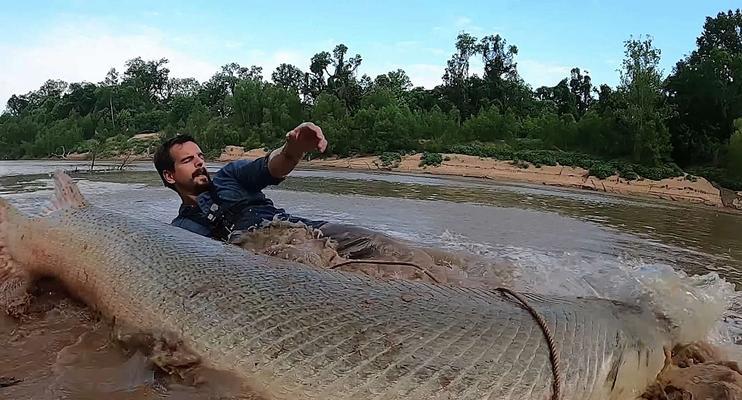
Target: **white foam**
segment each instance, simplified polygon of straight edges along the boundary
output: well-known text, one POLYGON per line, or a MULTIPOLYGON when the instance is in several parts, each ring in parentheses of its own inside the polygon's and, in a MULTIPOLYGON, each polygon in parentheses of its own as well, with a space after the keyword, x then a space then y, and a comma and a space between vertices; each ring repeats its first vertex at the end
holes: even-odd
POLYGON ((534 291, 545 294, 595 296, 618 300, 634 304, 647 305, 666 316, 677 325, 673 333, 678 342, 705 340, 724 348, 727 358, 742 362, 742 346, 734 343, 742 341, 742 294, 735 291, 734 285, 726 281, 715 272, 699 275, 689 275, 666 264, 633 256, 601 254, 587 255, 580 252, 573 254, 567 251, 550 251, 512 246, 499 246, 472 242, 470 238, 447 231, 439 236, 439 242, 449 248, 468 251, 493 260, 507 260, 516 266, 517 272, 513 285, 515 290, 534 291))

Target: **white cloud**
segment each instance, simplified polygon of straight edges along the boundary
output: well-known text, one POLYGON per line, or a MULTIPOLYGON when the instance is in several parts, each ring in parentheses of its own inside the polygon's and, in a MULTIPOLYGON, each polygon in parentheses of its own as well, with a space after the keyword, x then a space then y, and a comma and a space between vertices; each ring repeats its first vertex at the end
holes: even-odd
POLYGON ((517 60, 518 71, 522 78, 535 89, 541 86, 553 86, 563 79, 568 77, 570 73, 571 67, 546 62, 542 62, 530 59, 517 60))
POLYGON ((167 45, 160 31, 142 26, 136 31, 114 34, 102 25, 93 23, 60 25, 40 35, 36 44, 22 46, 10 44, 0 44, 0 54, 4 55, 0 62, 0 108, 4 108, 9 97, 13 94, 23 94, 37 89, 48 79, 59 79, 69 82, 87 81, 96 82, 103 80, 108 70, 113 67, 122 72, 126 60, 139 56, 145 59, 158 59, 163 57, 169 60, 168 66, 173 77, 193 77, 201 81, 209 78, 217 70, 217 66, 193 56, 174 49, 167 45))
POLYGON ((469 18, 464 16, 460 16, 455 19, 454 24, 457 28, 465 28, 471 25, 473 21, 469 18))
POLYGON ((284 50, 279 50, 272 55, 269 61, 269 64, 276 64, 268 70, 271 71, 275 69, 275 67, 282 63, 292 64, 297 66, 302 65, 308 63, 310 58, 308 55, 298 51, 284 50))
POLYGON ((464 16, 460 16, 455 18, 453 25, 456 29, 456 32, 464 31, 471 34, 476 35, 480 34, 484 31, 482 27, 475 24, 471 18, 464 16))
POLYGON ((302 51, 290 49, 281 49, 269 52, 259 49, 253 49, 245 52, 244 57, 238 57, 234 61, 244 66, 250 66, 254 65, 261 66, 264 79, 270 81, 272 73, 279 65, 284 63, 293 65, 308 72, 311 56, 321 50, 313 51, 310 50, 302 51))
POLYGON ((400 41, 395 43, 394 45, 398 48, 403 49, 407 49, 417 47, 419 44, 419 42, 414 40, 407 40, 405 41, 400 41))
POLYGON ((446 67, 441 65, 427 64, 413 64, 406 67, 405 70, 408 74, 414 86, 422 86, 428 89, 431 89, 442 83, 442 76, 446 67))
POLYGON ((445 67, 441 65, 429 64, 393 64, 389 63, 381 65, 368 65, 363 67, 359 74, 367 73, 373 80, 377 75, 400 69, 402 69, 407 73, 414 87, 421 86, 431 89, 442 83, 442 77, 445 67))
POLYGON ((323 44, 316 44, 300 50, 286 49, 267 51, 257 48, 246 48, 245 42, 233 41, 220 41, 223 48, 240 50, 228 59, 207 56, 215 43, 212 39, 167 35, 160 30, 145 26, 130 27, 126 29, 115 29, 103 23, 73 21, 60 24, 40 34, 31 45, 0 44, 0 90, 0 111, 4 109, 11 94, 22 94, 38 89, 47 79, 59 79, 69 82, 101 82, 111 67, 123 73, 125 61, 139 56, 146 60, 167 58, 171 77, 192 77, 202 82, 208 79, 228 62, 236 62, 244 66, 257 65, 262 66, 264 78, 269 79, 272 72, 280 63, 290 63, 306 70, 312 55, 321 48, 323 44), (182 45, 188 48, 187 52, 176 48, 182 45))
POLYGON ((449 51, 443 50, 445 49, 435 48, 426 48, 425 50, 429 52, 434 55, 439 56, 449 55, 449 51))
POLYGON ((234 49, 239 48, 243 46, 243 44, 242 42, 230 40, 231 41, 227 41, 224 43, 224 47, 231 49, 234 49))
MULTIPOLYGON (((126 60, 139 56, 147 60, 164 57, 169 60, 168 67, 173 77, 193 77, 202 82, 210 78, 224 64, 235 61, 244 66, 255 65, 262 66, 264 78, 269 79, 272 72, 281 63, 293 64, 307 71, 311 56, 319 51, 330 49, 334 46, 334 40, 318 41, 300 48, 281 48, 268 51, 250 46, 247 42, 218 40, 217 48, 240 48, 231 55, 209 56, 215 45, 208 40, 202 42, 196 37, 175 37, 146 26, 131 27, 124 29, 100 23, 75 21, 58 25, 41 33, 32 44, 0 43, 0 110, 4 109, 7 100, 13 94, 23 94, 37 89, 48 79, 60 79, 70 82, 98 82, 103 80, 108 70, 113 67, 122 73, 126 60), (180 50, 182 41, 188 50, 180 50)), ((408 52, 413 49, 435 55, 436 60, 431 63, 385 63, 377 64, 364 62, 359 73, 368 73, 372 78, 381 73, 401 68, 407 72, 415 86, 432 88, 440 84, 445 67, 446 50, 422 46, 417 42, 409 40, 390 44, 386 50, 408 52)), ((523 78, 535 88, 542 85, 554 85, 569 74, 570 67, 529 59, 518 60, 518 68, 523 78)), ((470 73, 481 74, 481 60, 472 59, 470 73)), ((471 18, 461 17, 455 20, 457 25, 471 25, 471 18)))

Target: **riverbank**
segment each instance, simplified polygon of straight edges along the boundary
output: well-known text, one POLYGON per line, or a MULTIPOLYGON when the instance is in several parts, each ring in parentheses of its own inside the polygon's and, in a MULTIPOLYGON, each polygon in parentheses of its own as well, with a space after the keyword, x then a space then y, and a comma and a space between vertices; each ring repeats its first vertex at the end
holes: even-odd
MULTIPOLYGON (((442 153, 440 164, 430 165, 422 165, 422 153, 407 155, 400 155, 398 159, 385 160, 380 156, 338 157, 320 158, 301 162, 300 168, 319 168, 382 171, 489 179, 519 183, 525 183, 603 192, 631 197, 635 196, 696 204, 728 210, 742 210, 742 193, 720 187, 701 177, 687 175, 657 180, 643 178, 631 180, 615 175, 601 179, 590 174, 588 170, 581 167, 537 165, 521 160, 516 162, 462 154, 442 153)), ((241 159, 254 159, 268 154, 262 149, 246 150, 239 146, 226 146, 220 156, 212 161, 225 162, 241 159)), ((140 154, 132 153, 98 158, 98 161, 113 161, 120 162, 122 166, 134 161, 150 161, 153 155, 145 153, 140 154)), ((66 159, 79 161, 91 159, 90 153, 78 154, 72 153, 66 159)))
MULTIPOLYGON (((440 165, 421 165, 422 154, 405 155, 393 162, 384 163, 379 156, 369 156, 345 158, 326 158, 302 161, 301 167, 361 170, 370 170, 480 178, 589 190, 629 196, 636 196, 691 203, 715 207, 742 210, 742 192, 737 192, 717 187, 704 178, 685 176, 656 180, 645 179, 627 180, 616 175, 603 179, 592 176, 584 168, 561 166, 537 166, 521 161, 516 163, 488 158, 457 154, 441 154, 442 158, 440 165)), ((227 146, 217 161, 226 162, 239 159, 253 159, 266 155, 265 151, 258 149, 246 151, 238 146, 227 146)))

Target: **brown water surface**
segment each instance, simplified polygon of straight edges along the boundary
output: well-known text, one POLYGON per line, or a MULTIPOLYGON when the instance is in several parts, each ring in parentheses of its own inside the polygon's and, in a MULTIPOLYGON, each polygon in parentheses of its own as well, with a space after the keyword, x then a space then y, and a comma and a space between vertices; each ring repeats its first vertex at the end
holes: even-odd
MULTIPOLYGON (((280 206, 298 216, 360 225, 430 246, 473 253, 496 264, 506 263, 516 267, 514 288, 549 294, 596 295, 630 302, 648 296, 690 330, 708 331, 709 339, 729 347, 731 355, 738 354, 742 337, 742 303, 737 289, 742 287, 742 216, 713 209, 668 202, 631 199, 588 192, 477 180, 330 171, 297 171, 286 182, 265 192, 280 206)), ((0 399, 189 399, 234 398, 235 384, 229 377, 203 370, 207 383, 191 387, 156 371, 142 353, 130 351, 109 339, 111 329, 91 312, 52 285, 39 289, 31 313, 21 321, 0 318, 0 387, 0 399)), ((162 187, 150 164, 136 164, 128 172, 77 176, 82 191, 93 204, 168 222, 175 216, 179 202, 175 193, 162 187)), ((49 172, 59 167, 85 169, 85 163, 0 161, 0 194, 28 213, 38 213, 52 193, 49 172)))

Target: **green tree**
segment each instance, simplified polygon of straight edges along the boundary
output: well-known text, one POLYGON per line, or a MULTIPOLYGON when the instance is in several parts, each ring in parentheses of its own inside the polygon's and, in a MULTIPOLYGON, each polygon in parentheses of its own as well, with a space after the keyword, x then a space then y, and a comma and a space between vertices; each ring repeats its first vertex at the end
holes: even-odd
POLYGON ((727 157, 727 165, 728 169, 733 176, 737 178, 742 178, 742 118, 738 118, 734 124, 736 128, 735 132, 730 138, 727 157))
POLYGON ((493 106, 483 111, 464 122, 462 129, 462 133, 468 141, 475 141, 490 142, 500 140, 508 140, 516 137, 519 128, 519 124, 515 116, 510 113, 501 113, 497 107, 493 106))
POLYGON ((356 73, 363 60, 359 53, 351 57, 347 57, 348 47, 343 44, 338 44, 331 53, 325 51, 315 54, 311 60, 307 91, 312 99, 316 99, 321 93, 328 91, 344 101, 348 110, 356 110, 360 104, 362 95, 362 88, 356 77, 356 73))
POLYGON ((637 162, 656 165, 667 159, 671 151, 670 136, 666 123, 670 116, 670 109, 667 105, 661 90, 662 83, 661 72, 659 66, 661 51, 653 46, 651 37, 644 40, 629 40, 625 42, 625 56, 620 73, 621 79, 620 91, 625 100, 625 108, 618 112, 621 123, 626 126, 631 135, 632 141, 632 158, 637 162))
POLYGON ((571 89, 570 85, 567 79, 564 79, 553 87, 541 87, 537 89, 535 93, 537 98, 545 102, 549 103, 550 108, 554 110, 558 115, 570 114, 577 118, 579 114, 577 97, 571 89))
MULTIPOLYGON (((195 138, 202 139, 199 135, 204 134, 210 120, 208 110, 206 107, 199 102, 196 102, 191 109, 186 122, 185 131, 194 136, 195 138)), ((212 143, 203 143, 204 147, 209 147, 213 145, 212 143)))
POLYGON ((121 85, 130 88, 136 96, 136 103, 132 106, 150 107, 166 97, 166 89, 168 84, 169 74, 170 70, 165 65, 169 62, 165 57, 158 60, 144 61, 141 57, 137 57, 126 62, 126 69, 123 75, 121 85))
POLYGON ((217 155, 225 144, 239 144, 250 147, 279 145, 288 130, 308 118, 320 124, 330 139, 328 153, 341 155, 404 151, 442 152, 452 150, 469 154, 514 157, 535 162, 582 166, 603 177, 612 174, 618 166, 627 177, 638 173, 658 179, 678 172, 669 161, 700 165, 719 182, 737 187, 730 175, 739 173, 742 141, 733 121, 742 119, 742 13, 727 11, 707 19, 695 51, 679 62, 663 86, 659 69, 660 51, 653 46, 651 39, 625 41, 626 55, 621 71, 621 83, 615 88, 593 84, 588 72, 576 67, 557 85, 533 90, 518 74, 518 48, 497 34, 479 38, 462 31, 454 40, 455 51, 448 61, 440 84, 431 90, 414 86, 403 69, 376 76, 358 75, 363 58, 342 44, 314 55, 306 72, 290 64, 279 65, 266 82, 261 67, 227 63, 203 84, 189 77, 170 77, 167 59, 145 60, 139 57, 127 61, 122 74, 112 68, 99 83, 48 80, 35 91, 11 96, 0 119, 0 158, 35 157, 66 154, 75 149, 107 151, 126 148, 130 135, 145 131, 165 131, 168 136, 184 129, 197 137, 209 155, 217 155), (587 152, 598 158, 630 158, 647 166, 632 166, 622 162, 598 162, 589 156, 571 152, 587 152), (481 72, 471 69, 472 56, 482 60, 481 72))
POLYGON ((306 84, 305 73, 295 66, 290 64, 282 63, 276 69, 271 76, 273 82, 283 88, 288 90, 290 89, 300 93, 305 94, 306 88, 305 89, 306 84))
POLYGON ((666 85, 670 102, 678 111, 671 122, 674 151, 672 156, 683 165, 711 162, 718 165, 720 151, 734 130, 733 121, 742 116, 742 11, 730 11, 706 19, 703 31, 697 40, 697 48, 688 56, 677 63, 672 74, 667 78, 666 85))
POLYGON ((405 103, 407 98, 407 92, 413 87, 411 80, 404 70, 398 68, 397 70, 388 72, 387 74, 378 75, 374 80, 370 87, 364 90, 364 97, 370 96, 373 90, 382 89, 386 91, 396 98, 397 102, 405 103))
POLYGON ((507 41, 498 34, 486 36, 481 39, 476 51, 481 54, 484 67, 484 73, 483 77, 488 80, 516 79, 518 77, 517 68, 517 64, 514 59, 518 52, 518 47, 513 45, 507 46, 507 41))
MULTIPOLYGON (((443 84, 437 89, 450 105, 456 107, 467 118, 472 112, 470 102, 470 97, 467 89, 469 74, 470 60, 480 49, 477 43, 477 38, 467 33, 463 32, 457 36, 455 44, 456 51, 447 62, 447 66, 444 74, 442 78, 443 84)), ((447 109, 451 107, 446 107, 444 102, 443 107, 447 109)))
POLYGON ((585 114, 592 104, 594 100, 592 96, 593 90, 592 82, 590 77, 588 71, 581 71, 580 68, 573 68, 571 71, 571 75, 569 83, 570 91, 576 101, 577 114, 573 114, 576 118, 580 118, 585 114))

